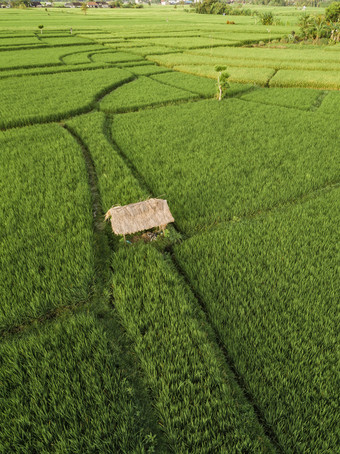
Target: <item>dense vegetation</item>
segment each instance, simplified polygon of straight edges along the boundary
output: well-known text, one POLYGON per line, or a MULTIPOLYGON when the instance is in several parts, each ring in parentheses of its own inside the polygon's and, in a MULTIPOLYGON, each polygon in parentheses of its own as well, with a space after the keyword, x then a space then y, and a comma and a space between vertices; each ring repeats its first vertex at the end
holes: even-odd
POLYGON ((1 234, 0 247, 0 273, 2 277, 0 289, 1 310, 0 315, 0 329, 9 328, 31 318, 39 316, 59 306, 78 302, 88 297, 89 287, 93 272, 93 254, 90 199, 85 167, 79 146, 59 125, 40 125, 1 133, 0 174, 0 186, 1 190, 0 209, 1 234))
MULTIPOLYGON (((250 102, 236 99, 231 99, 224 103, 217 103, 214 99, 196 103, 126 114, 114 118, 112 132, 118 144, 148 182, 153 194, 166 194, 171 204, 176 221, 181 230, 191 232, 228 220, 235 216, 241 216, 271 207, 338 180, 339 151, 333 147, 338 135, 338 124, 313 113, 250 102), (318 133, 321 127, 323 134, 318 133)), ((294 90, 290 95, 291 104, 295 98, 294 90)))
POLYGON ((155 400, 155 406, 166 435, 173 452, 194 453, 205 453, 225 451, 232 452, 274 452, 260 427, 251 408, 240 393, 227 368, 221 366, 223 359, 217 350, 211 331, 207 325, 203 314, 193 296, 176 273, 171 261, 163 258, 161 254, 154 249, 144 246, 130 250, 123 247, 116 255, 113 264, 113 288, 116 308, 128 335, 133 339, 135 351, 155 400), (133 279, 135 286, 129 285, 133 279))
MULTIPOLYGON (((339 164, 339 42, 328 38, 300 36, 301 11, 294 8, 253 7, 235 8, 242 15, 234 16, 188 14, 185 7, 152 6, 138 10, 73 9, 47 8, 1 10, 0 47, 1 123, 0 142, 0 453, 116 453, 332 453, 337 451, 339 410, 337 403, 338 285, 339 164), (176 221, 152 243, 142 244, 151 237, 131 235, 125 240, 113 235, 103 215, 113 205, 124 205, 150 197, 166 198, 176 221), (229 74, 223 100, 216 101, 221 67, 229 74)), ((307 7, 305 13, 322 31, 323 21, 333 21, 334 6, 328 9, 307 7)))
POLYGON ((101 110, 108 112, 122 112, 130 110, 134 110, 142 107, 165 103, 170 101, 183 100, 198 97, 194 94, 187 91, 158 82, 154 80, 142 76, 134 81, 121 87, 104 97, 100 104, 101 110))
POLYGON ((20 86, 16 78, 0 80, 0 89, 3 93, 2 100, 2 110, 0 114, 0 128, 50 120, 57 120, 64 117, 90 110, 98 98, 122 83, 132 79, 133 75, 126 70, 113 68, 115 69, 96 69, 86 72, 68 72, 63 74, 26 76, 24 80, 20 80, 20 86), (63 97, 57 95, 62 91, 63 97), (34 98, 31 93, 35 92, 34 98))
POLYGON ((158 432, 140 397, 140 392, 126 371, 123 357, 124 353, 113 341, 92 315, 79 314, 79 315, 61 319, 46 327, 37 327, 28 334, 18 339, 6 340, 0 344, 0 421, 0 452, 47 452, 51 453, 70 452, 153 452, 157 449, 163 452, 167 452, 164 446, 161 450, 157 437, 158 432))
POLYGON ((337 268, 339 210, 335 211, 334 206, 338 203, 340 192, 338 188, 315 199, 282 211, 278 210, 255 221, 246 220, 236 221, 206 236, 197 236, 176 247, 176 256, 205 302, 212 321, 256 401, 263 410, 267 421, 274 427, 278 438, 286 452, 314 453, 319 452, 337 452, 337 353, 338 297, 340 290, 337 268))

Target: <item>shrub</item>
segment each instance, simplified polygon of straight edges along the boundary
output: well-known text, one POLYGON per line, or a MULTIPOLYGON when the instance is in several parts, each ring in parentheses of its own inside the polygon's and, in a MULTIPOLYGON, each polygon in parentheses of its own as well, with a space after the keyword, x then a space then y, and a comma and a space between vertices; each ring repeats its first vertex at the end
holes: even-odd
POLYGON ((272 25, 274 21, 274 17, 272 13, 273 12, 265 12, 265 13, 258 15, 260 16, 260 20, 262 25, 272 25))
POLYGON ((327 21, 335 22, 339 22, 340 20, 340 3, 339 1, 335 1, 337 2, 334 2, 327 8, 325 13, 325 17, 327 21))

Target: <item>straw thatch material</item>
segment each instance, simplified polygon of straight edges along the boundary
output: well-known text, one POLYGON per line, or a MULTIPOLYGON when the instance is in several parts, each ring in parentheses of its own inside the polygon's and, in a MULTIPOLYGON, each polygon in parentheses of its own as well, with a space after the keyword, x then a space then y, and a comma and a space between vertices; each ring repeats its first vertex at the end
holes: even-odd
POLYGON ((158 199, 150 199, 148 200, 123 206, 112 207, 105 215, 105 220, 111 218, 112 229, 115 234, 120 235, 132 234, 143 230, 147 230, 156 227, 164 228, 169 223, 175 221, 170 211, 166 200, 158 199))

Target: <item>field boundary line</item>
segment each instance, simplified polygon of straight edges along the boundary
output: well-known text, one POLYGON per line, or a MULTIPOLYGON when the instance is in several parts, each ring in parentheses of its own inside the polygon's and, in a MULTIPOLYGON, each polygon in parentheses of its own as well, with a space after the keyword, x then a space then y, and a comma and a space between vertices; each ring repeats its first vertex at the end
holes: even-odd
MULTIPOLYGON (((186 88, 179 87, 157 79, 153 79, 152 76, 153 75, 164 74, 162 73, 157 73, 155 74, 149 74, 147 77, 154 81, 156 81, 166 86, 183 90, 196 95, 200 97, 202 99, 211 99, 216 97, 217 91, 216 89, 216 93, 212 96, 208 95, 206 96, 194 91, 190 90, 186 88)), ((164 67, 165 72, 163 73, 170 72, 177 73, 178 71, 165 67, 164 67)), ((161 65, 156 64, 157 67, 163 68, 161 65)))
MULTIPOLYGON (((122 111, 113 111, 111 112, 107 110, 101 109, 99 110, 104 113, 109 117, 113 118, 113 116, 118 115, 123 115, 147 110, 160 108, 170 106, 175 106, 179 105, 205 101, 207 99, 214 99, 212 98, 204 98, 200 97, 196 92, 197 97, 193 98, 189 98, 173 101, 167 101, 162 103, 158 103, 150 104, 146 106, 136 107, 127 108, 126 110, 122 111)), ((144 77, 149 77, 147 76, 141 76, 144 77)))
POLYGON ((314 112, 318 110, 321 106, 323 101, 328 94, 330 92, 327 90, 322 90, 317 98, 313 103, 308 110, 312 112, 314 112))
POLYGON ((274 78, 277 73, 278 73, 279 69, 275 68, 272 69, 274 69, 274 73, 270 76, 264 86, 264 87, 269 88, 270 81, 274 78))
MULTIPOLYGON (((102 65, 95 66, 91 67, 91 66, 85 68, 83 67, 79 67, 79 65, 90 65, 94 63, 78 63, 76 68, 69 68, 70 65, 60 64, 54 65, 59 68, 64 68, 60 71, 52 71, 28 73, 14 74, 8 74, 2 77, 0 71, 0 79, 4 79, 12 77, 35 76, 40 76, 56 74, 60 74, 69 72, 90 71, 98 69, 103 69, 114 68, 117 66, 108 64, 102 63, 102 65)), ((125 69, 123 68, 117 68, 120 69, 125 69)), ((44 68, 39 68, 42 69, 44 68)))
MULTIPOLYGON (((43 125, 45 124, 62 122, 68 119, 84 114, 89 113, 95 110, 102 99, 117 88, 136 79, 136 76, 131 73, 131 75, 125 79, 103 89, 98 92, 88 104, 77 109, 74 109, 66 113, 58 114, 54 116, 53 114, 46 115, 45 119, 41 120, 38 118, 29 118, 24 121, 20 123, 10 123, 6 126, 0 126, 0 131, 5 131, 17 128, 29 127, 35 125, 43 125)), ((103 69, 110 69, 108 66, 103 69)))
MULTIPOLYGON (((249 103, 259 104, 261 105, 272 106, 278 108, 296 110, 306 112, 312 112, 316 111, 319 106, 317 108, 313 109, 312 110, 312 106, 310 107, 302 108, 304 107, 290 106, 285 106, 276 104, 268 103, 264 101, 253 100, 251 99, 242 98, 242 95, 248 93, 248 90, 247 92, 243 92, 241 96, 239 98, 240 100, 249 103)), ((265 86, 262 88, 271 89, 271 87, 265 86)), ((290 87, 282 87, 282 89, 286 89, 290 87)), ((313 90, 313 88, 308 88, 308 87, 305 89, 309 89, 313 90)), ((272 87, 275 88, 277 87, 272 87)))
POLYGON ((275 433, 267 422, 262 412, 251 393, 248 389, 242 377, 238 372, 236 367, 228 352, 227 348, 223 343, 212 321, 203 298, 200 295, 193 286, 189 278, 177 260, 171 244, 166 250, 170 257, 177 272, 183 279, 185 283, 190 290, 202 310, 211 329, 214 335, 216 343, 220 350, 224 358, 226 364, 232 373, 234 379, 249 404, 253 409, 260 426, 263 428, 265 434, 276 450, 280 454, 284 453, 283 447, 281 446, 275 433))
POLYGON ((32 327, 37 323, 42 324, 46 322, 51 321, 59 317, 67 312, 75 312, 80 307, 88 303, 91 297, 91 291, 88 299, 84 300, 80 300, 76 302, 64 305, 59 306, 37 317, 27 319, 20 324, 4 329, 0 331, 0 340, 3 340, 11 336, 25 332, 32 327))
POLYGON ((319 197, 340 187, 340 180, 335 182, 329 183, 313 191, 304 194, 298 197, 288 199, 270 207, 266 208, 260 209, 254 212, 250 212, 242 216, 234 216, 238 219, 236 221, 232 218, 226 219, 222 221, 208 225, 195 232, 191 235, 187 235, 184 239, 190 239, 199 235, 213 232, 230 224, 237 222, 241 222, 245 220, 250 220, 259 218, 269 213, 288 209, 297 205, 306 203, 309 201, 319 197))
POLYGON ((111 117, 104 112, 105 118, 103 125, 103 134, 106 138, 108 142, 118 154, 130 171, 132 175, 136 180, 143 190, 151 196, 153 192, 151 188, 148 184, 143 176, 139 172, 133 163, 118 145, 113 136, 112 132, 112 128, 113 122, 111 117))

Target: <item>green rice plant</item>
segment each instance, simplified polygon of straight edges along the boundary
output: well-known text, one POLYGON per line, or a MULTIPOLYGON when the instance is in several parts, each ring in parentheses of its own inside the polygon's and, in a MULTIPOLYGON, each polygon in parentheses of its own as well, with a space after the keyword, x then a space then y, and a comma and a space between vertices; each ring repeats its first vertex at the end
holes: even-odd
MULTIPOLYGON (((38 49, 15 50, 3 52, 0 53, 0 70, 7 69, 15 69, 31 67, 55 66, 61 63, 60 59, 65 53, 66 48, 61 46, 62 47, 48 48, 44 48, 44 50, 38 49)), ((86 50, 83 46, 74 46, 71 50, 74 52, 86 50)), ((93 46, 97 46, 94 43, 93 46)))
MULTIPOLYGON (((275 73, 274 69, 268 68, 251 68, 241 67, 227 66, 227 70, 230 75, 229 82, 244 83, 252 83, 258 85, 265 86, 271 78, 275 73)), ((210 66, 205 65, 200 66, 196 65, 180 65, 173 68, 177 71, 186 73, 199 75, 205 77, 216 79, 218 78, 218 73, 216 73, 215 68, 210 66)))
POLYGON ((170 70, 170 69, 155 65, 149 64, 147 65, 142 65, 125 67, 134 74, 138 76, 147 76, 162 73, 166 73, 172 70, 170 70))
POLYGON ((100 32, 97 31, 92 33, 91 32, 87 32, 85 33, 81 32, 77 34, 77 38, 78 37, 86 39, 89 39, 97 41, 98 40, 109 39, 113 39, 113 35, 110 33, 104 32, 106 31, 100 32))
POLYGON ((92 53, 96 52, 105 51, 105 47, 104 49, 103 46, 96 46, 90 45, 92 46, 84 46, 82 51, 81 51, 66 53, 62 56, 60 58, 62 62, 68 65, 78 64, 83 63, 90 63, 91 61, 89 57, 92 53))
POLYGON ((270 87, 303 87, 327 89, 340 89, 340 82, 339 71, 320 71, 280 70, 273 78, 270 82, 270 87))
MULTIPOLYGON (((149 46, 145 45, 142 47, 133 48, 133 53, 137 55, 140 55, 144 57, 148 55, 152 55, 156 54, 159 55, 173 53, 179 53, 180 51, 179 49, 161 46, 149 46)), ((121 50, 118 46, 117 51, 121 50)), ((123 49, 122 50, 127 50, 125 49, 121 48, 123 49)))
POLYGON ((67 121, 67 126, 79 136, 85 144, 91 155, 95 167, 98 180, 98 186, 101 198, 102 206, 104 213, 114 205, 124 205, 146 199, 152 195, 147 193, 139 184, 116 150, 112 146, 106 134, 105 115, 99 112, 83 115, 67 121))
POLYGON ((111 45, 108 47, 118 48, 121 50, 129 50, 134 48, 143 47, 148 43, 148 40, 132 40, 128 41, 120 39, 120 40, 115 39, 117 40, 111 39, 113 40, 106 40, 102 43, 111 45))
POLYGON ((265 104, 309 110, 320 96, 320 91, 301 88, 293 88, 289 89, 277 88, 271 88, 269 89, 259 89, 243 95, 241 99, 265 104))
MULTIPOLYGON (((147 57, 148 60, 153 61, 158 64, 163 65, 169 67, 175 67, 184 65, 187 66, 202 66, 202 65, 214 67, 218 64, 223 65, 232 64, 229 66, 246 66, 255 67, 256 63, 253 61, 243 61, 239 64, 240 60, 236 60, 230 59, 228 60, 224 57, 218 57, 206 55, 194 55, 187 53, 177 53, 175 54, 151 55, 147 57)), ((263 66, 268 68, 268 65, 263 66)))
MULTIPOLYGON (((151 45, 168 47, 182 49, 205 48, 209 48, 213 47, 226 45, 228 43, 224 40, 211 38, 201 37, 178 37, 174 38, 170 37, 163 38, 152 38, 141 40, 136 41, 136 44, 145 45, 151 45)), ((130 42, 135 42, 134 40, 130 42)))
POLYGON ((122 62, 126 62, 142 60, 142 57, 128 53, 122 52, 103 52, 99 53, 96 53, 91 56, 92 61, 96 62, 115 63, 122 62))
POLYGON ((5 48, 9 46, 21 46, 25 45, 26 46, 30 45, 32 46, 42 44, 41 41, 38 40, 36 36, 31 36, 29 37, 11 37, 1 38, 0 41, 0 48, 4 47, 5 48))
POLYGON ((84 38, 74 35, 70 35, 66 37, 51 37, 51 36, 43 38, 40 39, 41 42, 50 46, 61 46, 78 45, 82 44, 87 45, 91 43, 92 42, 88 39, 84 38))
POLYGON ((175 71, 182 72, 186 74, 190 74, 211 79, 215 79, 217 81, 218 76, 215 70, 215 66, 201 65, 178 65, 171 68, 175 70, 175 71))
POLYGON ((193 55, 197 54, 218 57, 226 57, 232 59, 249 59, 274 61, 299 62, 305 61, 308 62, 312 61, 325 62, 329 64, 335 63, 339 65, 339 59, 337 51, 327 50, 326 52, 323 48, 319 49, 312 46, 312 48, 304 48, 299 46, 299 47, 281 49, 275 48, 246 48, 224 47, 219 47, 211 50, 204 49, 196 51, 190 51, 193 55))
POLYGON ((50 120, 57 120, 72 115, 90 110, 95 104, 96 98, 102 95, 132 78, 132 74, 126 70, 114 68, 98 69, 89 71, 73 72, 62 74, 31 76, 26 76, 19 86, 17 78, 0 80, 0 90, 3 94, 2 99, 2 110, 0 114, 0 127, 4 128, 50 120))
POLYGON ((125 43, 125 40, 120 38, 112 38, 112 35, 111 37, 105 38, 97 38, 94 40, 98 43, 105 44, 114 44, 118 45, 118 43, 125 43))
POLYGON ((0 452, 41 452, 56 453, 77 452, 81 453, 96 452, 106 453, 119 452, 154 452, 161 447, 155 422, 148 419, 147 406, 141 399, 139 391, 126 370, 123 357, 124 353, 91 315, 79 314, 67 318, 63 318, 47 325, 38 325, 28 333, 18 338, 4 340, 0 346, 0 452))
POLYGON ((176 72, 172 71, 164 74, 156 75, 152 76, 152 79, 159 81, 163 83, 190 91, 198 94, 205 97, 213 97, 216 93, 216 82, 206 78, 198 77, 193 75, 176 72))
POLYGON ((0 330, 8 329, 32 318, 37 317, 58 307, 79 302, 87 299, 93 268, 91 201, 84 162, 79 146, 60 126, 53 124, 12 130, 0 133, 1 150, 0 181, 0 223, 2 231, 0 242, 0 272, 1 276, 0 293, 1 306, 0 315, 0 330))
POLYGON ((239 57, 231 55, 230 58, 221 56, 203 55, 191 54, 187 56, 187 63, 194 64, 210 64, 220 60, 216 59, 220 59, 232 66, 259 67, 269 67, 277 69, 312 70, 332 71, 340 69, 340 64, 335 62, 330 62, 326 60, 301 60, 297 58, 281 59, 278 54, 274 59, 266 58, 254 58, 256 55, 251 58, 244 55, 244 59, 239 57))
POLYGON ((321 106, 319 108, 319 112, 322 113, 326 113, 331 114, 337 116, 338 114, 340 103, 340 93, 335 91, 333 92, 329 92, 322 102, 321 106))
POLYGON ((13 70, 8 70, 0 71, 0 78, 19 77, 31 75, 37 75, 50 74, 63 73, 88 70, 97 69, 107 68, 108 64, 102 63, 87 63, 83 64, 79 63, 79 64, 70 65, 50 66, 34 68, 30 68, 13 70))
POLYGON ((212 333, 199 306, 170 261, 154 248, 142 244, 133 247, 123 247, 116 253, 112 264, 114 271, 112 278, 113 293, 117 312, 130 340, 145 379, 145 385, 150 389, 161 426, 172 451, 178 453, 246 452, 275 452, 257 421, 253 410, 238 388, 217 347, 212 333))
POLYGON ((338 365, 339 279, 337 267, 339 260, 339 238, 338 231, 340 190, 337 188, 309 201, 264 215, 254 220, 243 219, 232 222, 207 235, 198 235, 175 247, 176 257, 196 290, 203 299, 213 325, 242 378, 248 391, 252 395, 285 452, 315 453, 320 452, 336 452, 338 445, 337 425, 340 415, 337 403, 338 387, 338 365))
POLYGON ((130 67, 133 68, 143 66, 148 66, 153 65, 153 63, 149 61, 145 60, 139 60, 135 62, 120 62, 120 63, 116 65, 122 68, 126 68, 129 69, 130 67))
POLYGON ((336 122, 330 122, 328 117, 298 110, 247 102, 236 99, 227 99, 220 102, 208 100, 177 106, 170 106, 117 116, 113 120, 112 130, 115 140, 149 185, 154 195, 164 194, 170 204, 176 223, 182 231, 190 233, 208 226, 265 209, 298 197, 339 180, 338 165, 339 160, 338 129, 336 122))
POLYGON ((273 33, 263 32, 262 29, 260 33, 256 32, 245 31, 244 29, 241 31, 237 31, 229 30, 225 33, 216 33, 204 34, 207 40, 211 35, 215 39, 221 39, 226 40, 226 45, 238 43, 239 45, 250 43, 255 43, 261 41, 266 41, 274 39, 279 39, 282 35, 282 33, 273 33))
POLYGON ((177 88, 166 85, 146 77, 139 77, 138 79, 116 89, 102 99, 100 103, 100 109, 106 112, 125 112, 143 107, 155 105, 173 101, 191 99, 199 96, 196 94, 177 88))

